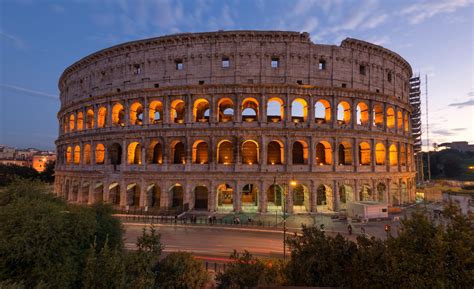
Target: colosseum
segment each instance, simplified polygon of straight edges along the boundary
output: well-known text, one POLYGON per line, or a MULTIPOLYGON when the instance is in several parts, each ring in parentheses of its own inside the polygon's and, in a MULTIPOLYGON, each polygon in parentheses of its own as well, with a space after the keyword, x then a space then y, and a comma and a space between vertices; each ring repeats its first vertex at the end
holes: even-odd
POLYGON ((371 200, 397 206, 415 200, 415 172, 410 118, 409 85, 412 70, 408 62, 392 51, 364 41, 348 38, 339 45, 313 44, 308 33, 276 31, 219 31, 219 32, 179 34, 129 42, 99 51, 83 58, 66 69, 59 79, 61 107, 58 113, 59 136, 56 142, 58 155, 56 170, 55 193, 71 202, 87 204, 103 201, 118 207, 163 210, 182 209, 215 212, 277 212, 285 205, 290 213, 328 212, 345 210, 347 202, 371 200))

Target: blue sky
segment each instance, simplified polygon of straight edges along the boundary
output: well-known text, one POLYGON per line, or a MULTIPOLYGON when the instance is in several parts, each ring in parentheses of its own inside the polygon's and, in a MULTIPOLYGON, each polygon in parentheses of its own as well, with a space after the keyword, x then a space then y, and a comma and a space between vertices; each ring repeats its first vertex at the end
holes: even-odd
POLYGON ((35 147, 52 150, 58 131, 57 112, 59 108, 57 81, 63 70, 72 63, 97 50, 127 41, 175 33, 243 29, 308 31, 314 43, 339 44, 346 37, 358 38, 381 45, 398 53, 410 62, 415 73, 428 74, 429 80, 430 135, 431 143, 458 140, 474 141, 474 0, 423 1, 367 0, 352 1, 332 0, 269 1, 257 0, 214 1, 210 0, 182 1, 161 0, 157 1, 79 0, 50 1, 46 0, 1 0, 0 5, 0 143, 18 147, 35 147))

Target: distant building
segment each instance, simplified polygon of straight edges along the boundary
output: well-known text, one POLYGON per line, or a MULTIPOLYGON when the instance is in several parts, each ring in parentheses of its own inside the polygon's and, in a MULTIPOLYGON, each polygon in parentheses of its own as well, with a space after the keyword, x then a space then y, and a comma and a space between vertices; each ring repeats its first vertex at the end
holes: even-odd
POLYGON ((443 192, 443 202, 447 202, 451 201, 456 203, 460 208, 462 213, 464 214, 468 214, 468 212, 474 213, 474 190, 462 190, 457 192, 451 191, 449 191, 443 192))
POLYGON ((0 144, 0 164, 5 165, 14 165, 31 167, 40 172, 44 171, 47 162, 56 160, 56 153, 49 151, 42 151, 34 148, 22 149, 17 149, 12 147, 2 146, 0 144))
POLYGON ((461 152, 474 152, 474 144, 470 144, 466 141, 457 141, 459 142, 442 143, 438 145, 438 148, 443 147, 450 149, 457 150, 461 152))
POLYGON ((32 157, 32 168, 39 172, 43 172, 45 169, 48 162, 56 161, 56 155, 54 154, 37 154, 32 157))

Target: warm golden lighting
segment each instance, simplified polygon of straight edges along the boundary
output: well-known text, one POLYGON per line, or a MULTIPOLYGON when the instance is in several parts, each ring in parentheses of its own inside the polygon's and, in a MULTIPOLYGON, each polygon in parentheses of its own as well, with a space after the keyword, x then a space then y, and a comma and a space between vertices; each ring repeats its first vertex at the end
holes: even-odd
POLYGON ((470 171, 471 170, 474 170, 474 166, 469 166, 470 171))
POLYGON ((296 179, 295 181, 294 179, 290 181, 290 185, 293 187, 295 187, 297 184, 296 179))

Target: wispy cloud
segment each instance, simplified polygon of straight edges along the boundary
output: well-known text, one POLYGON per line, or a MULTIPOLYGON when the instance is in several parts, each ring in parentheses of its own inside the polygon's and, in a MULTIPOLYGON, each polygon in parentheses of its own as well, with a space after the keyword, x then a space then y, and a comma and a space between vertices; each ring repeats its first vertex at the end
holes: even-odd
POLYGON ((370 18, 361 26, 361 28, 366 29, 372 29, 377 27, 383 23, 387 20, 388 16, 388 15, 384 13, 370 18))
POLYGON ((449 106, 460 108, 463 108, 469 106, 474 106, 474 99, 469 100, 464 102, 454 103, 449 104, 449 106))
POLYGON ((22 50, 26 50, 28 47, 24 41, 19 37, 12 34, 7 33, 0 29, 0 36, 5 40, 10 42, 16 47, 22 50))
MULTIPOLYGON (((23 87, 6 84, 0 84, 0 87, 7 89, 21 92, 38 96, 50 99, 59 100, 59 97, 56 95, 43 92, 26 88, 23 87)), ((0 95, 5 96, 7 95, 2 93, 3 94, 0 95)))
POLYGON ((438 0, 436 1, 427 1, 419 3, 415 3, 408 6, 402 10, 399 14, 409 16, 408 21, 412 24, 417 24, 436 15, 441 14, 450 13, 454 12, 459 9, 467 6, 473 3, 473 0, 438 0))

